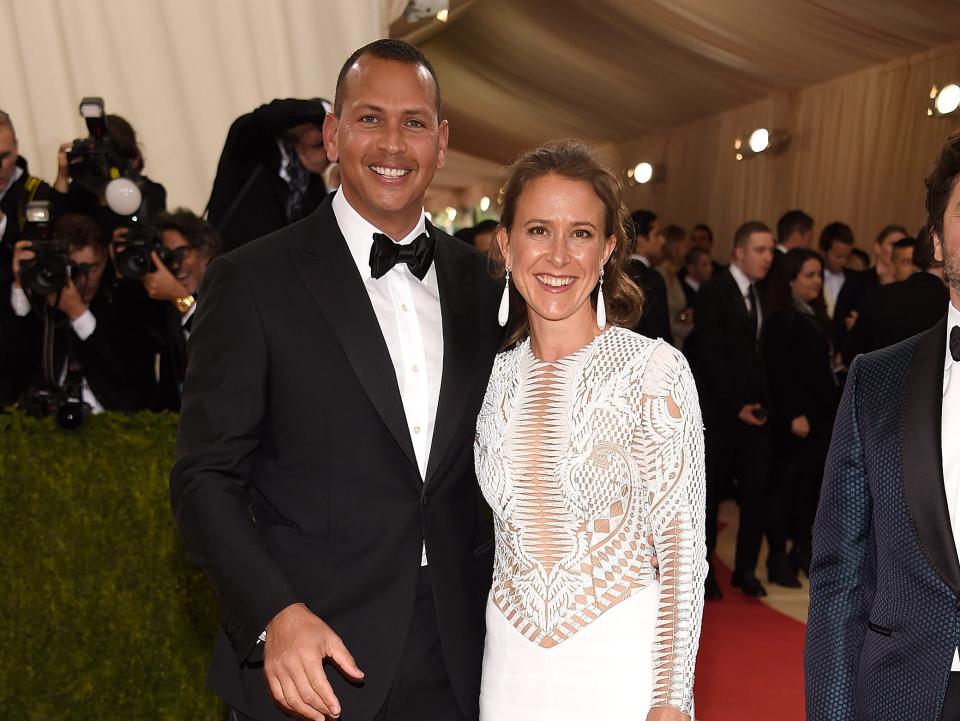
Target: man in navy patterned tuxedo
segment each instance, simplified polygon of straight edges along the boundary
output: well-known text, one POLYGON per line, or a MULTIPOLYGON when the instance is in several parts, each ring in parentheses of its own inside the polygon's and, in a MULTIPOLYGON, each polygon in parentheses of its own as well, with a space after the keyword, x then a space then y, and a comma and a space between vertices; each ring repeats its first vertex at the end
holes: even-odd
POLYGON ((960 718, 960 562, 957 555, 960 542, 960 134, 949 137, 927 182, 928 224, 938 262, 942 260, 951 292, 946 315, 931 329, 895 345, 855 358, 836 421, 814 533, 814 552, 810 578, 810 607, 805 654, 807 718, 811 721, 952 721, 960 718))

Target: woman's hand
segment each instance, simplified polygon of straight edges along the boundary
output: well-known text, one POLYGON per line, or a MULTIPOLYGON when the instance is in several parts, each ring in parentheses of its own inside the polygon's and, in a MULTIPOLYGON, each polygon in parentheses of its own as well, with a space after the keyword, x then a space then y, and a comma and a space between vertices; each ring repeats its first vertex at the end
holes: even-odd
POLYGON ((690 716, 682 712, 675 708, 666 706, 668 707, 661 707, 651 708, 647 714, 646 721, 690 721, 690 716))

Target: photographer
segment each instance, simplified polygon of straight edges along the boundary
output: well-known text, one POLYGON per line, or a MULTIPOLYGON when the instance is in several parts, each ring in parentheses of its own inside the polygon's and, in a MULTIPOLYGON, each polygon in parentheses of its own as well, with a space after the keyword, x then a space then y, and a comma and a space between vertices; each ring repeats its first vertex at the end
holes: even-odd
POLYGON ((114 276, 100 227, 88 216, 72 214, 61 217, 54 226, 54 236, 63 247, 66 257, 47 249, 39 254, 36 240, 21 240, 16 243, 12 259, 13 285, 10 292, 10 305, 22 322, 16 351, 20 367, 29 366, 28 381, 31 388, 43 390, 81 388, 80 396, 93 412, 108 410, 133 411, 147 407, 145 390, 149 387, 152 369, 143 348, 141 324, 115 295, 114 276), (30 272, 38 263, 70 265, 62 289, 44 296, 31 289, 30 272), (44 333, 47 324, 53 324, 52 349, 45 348, 44 333), (47 377, 45 355, 49 351, 53 377, 47 377))
POLYGON ((212 226, 189 210, 179 209, 172 213, 161 213, 153 223, 163 249, 161 253, 153 252, 151 256, 155 270, 143 276, 143 286, 150 298, 163 303, 158 326, 154 328, 160 360, 156 395, 151 405, 156 410, 180 410, 180 390, 186 371, 186 345, 197 304, 197 293, 208 264, 222 251, 222 242, 212 226))
POLYGON ((50 186, 38 178, 30 175, 26 159, 18 155, 18 143, 15 129, 9 115, 0 110, 0 299, 4 299, 0 304, 0 408, 14 402, 22 388, 17 384, 23 375, 23 369, 17 367, 18 356, 16 352, 19 324, 9 305, 5 300, 9 297, 13 280, 11 270, 13 244, 22 236, 25 207, 32 200, 48 200, 52 192, 50 186))
POLYGON ((89 215, 95 219, 107 239, 112 238, 117 229, 131 227, 131 216, 142 223, 148 223, 158 213, 166 209, 166 192, 164 187, 143 174, 144 160, 134 129, 128 121, 119 115, 109 114, 101 117, 86 118, 91 137, 61 144, 58 156, 58 173, 53 188, 58 193, 57 206, 63 212, 89 215), (140 191, 141 203, 131 214, 121 214, 110 207, 107 191, 110 179, 107 167, 116 169, 120 176, 133 182, 140 191))
POLYGON ((331 104, 322 99, 276 99, 236 119, 231 126, 220 158, 208 206, 208 218, 223 239, 225 248, 230 250, 305 217, 315 210, 328 192, 322 176, 329 163, 323 143, 322 124, 331 104))

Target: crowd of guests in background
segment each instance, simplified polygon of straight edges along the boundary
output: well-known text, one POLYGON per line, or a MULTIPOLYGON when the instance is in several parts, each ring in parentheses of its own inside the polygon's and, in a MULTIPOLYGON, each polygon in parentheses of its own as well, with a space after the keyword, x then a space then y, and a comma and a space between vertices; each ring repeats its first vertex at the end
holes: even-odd
MULTIPOLYGON (((824 225, 817 237, 814 219, 799 209, 784 213, 773 230, 758 220, 744 223, 735 233, 729 266, 721 266, 712 255, 713 235, 708 225, 696 225, 689 234, 674 224, 662 228, 655 213, 642 209, 631 214, 636 239, 630 273, 645 293, 645 314, 636 331, 670 342, 684 352, 696 377, 706 431, 707 545, 710 559, 716 547, 719 503, 724 497, 737 497, 740 509, 732 584, 750 596, 767 595, 756 570, 763 538, 768 539, 767 576, 772 584, 800 588, 799 573, 809 572, 812 528, 836 411, 848 366, 856 355, 890 345, 932 327, 941 317, 949 296, 940 268, 935 267, 932 244, 922 231, 912 238, 904 227, 889 224, 880 231, 873 245, 873 262, 857 247, 850 227, 838 221, 824 225)), ((705 589, 708 600, 723 598, 712 562, 705 589)))
MULTIPOLYGON (((666 225, 650 210, 631 214, 634 248, 629 273, 645 294, 645 312, 635 331, 670 342, 685 353, 696 376, 707 432, 707 544, 711 557, 716 545, 718 505, 723 498, 735 495, 741 507, 732 584, 754 597, 767 593, 756 572, 762 539, 768 539, 767 577, 771 583, 798 588, 798 574, 809 570, 812 526, 833 419, 848 365, 857 354, 884 347, 930 327, 939 319, 948 295, 928 238, 895 225, 884 226, 875 239, 872 259, 856 246, 851 228, 839 221, 824 225, 817 236, 814 219, 799 209, 785 213, 773 229, 758 221, 744 223, 735 234, 728 266, 717 261, 711 227, 666 225)), ((104 187, 77 182, 71 170, 70 142, 61 147, 56 179, 51 186, 29 172, 11 118, 0 110, 0 407, 18 402, 40 414, 70 395, 93 411, 178 410, 186 363, 186 347, 205 269, 215 256, 310 215, 337 182, 323 146, 322 122, 331 105, 324 100, 275 100, 237 119, 230 127, 205 213, 167 209, 165 188, 144 175, 144 160, 133 127, 119 115, 107 116, 107 135, 122 174, 136 181, 143 201, 133 216, 122 216, 110 209, 104 187), (52 209, 51 231, 70 270, 63 287, 46 294, 22 284, 22 270, 37 261, 38 238, 26 211, 32 201, 47 201, 52 209), (139 242, 150 256, 142 273, 125 272, 126 251, 139 242)), ((462 240, 488 252, 498 223, 485 220, 455 233, 462 240)), ((714 600, 723 596, 711 566, 705 593, 714 600)))

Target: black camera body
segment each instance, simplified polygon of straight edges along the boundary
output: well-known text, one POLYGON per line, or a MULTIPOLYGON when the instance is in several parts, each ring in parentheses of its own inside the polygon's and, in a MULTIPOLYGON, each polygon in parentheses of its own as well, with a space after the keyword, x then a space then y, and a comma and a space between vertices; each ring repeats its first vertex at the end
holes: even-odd
POLYGON ((99 194, 110 181, 129 174, 127 166, 127 160, 117 153, 112 140, 107 132, 107 121, 102 98, 94 97, 82 98, 80 109, 90 135, 86 138, 74 140, 71 149, 67 152, 68 172, 72 182, 95 194, 99 194))
POLYGON ((128 231, 122 242, 124 248, 115 254, 115 260, 116 268, 122 276, 130 280, 142 280, 147 273, 155 272, 157 268, 152 260, 151 253, 156 252, 161 261, 172 273, 176 274, 178 268, 172 253, 162 244, 160 233, 150 226, 140 225, 134 225, 128 231))
POLYGON ((49 201, 33 201, 28 204, 25 214, 24 237, 29 240, 35 257, 20 262, 20 284, 28 293, 43 297, 60 292, 66 285, 71 275, 71 265, 68 242, 53 237, 53 223, 49 201))

